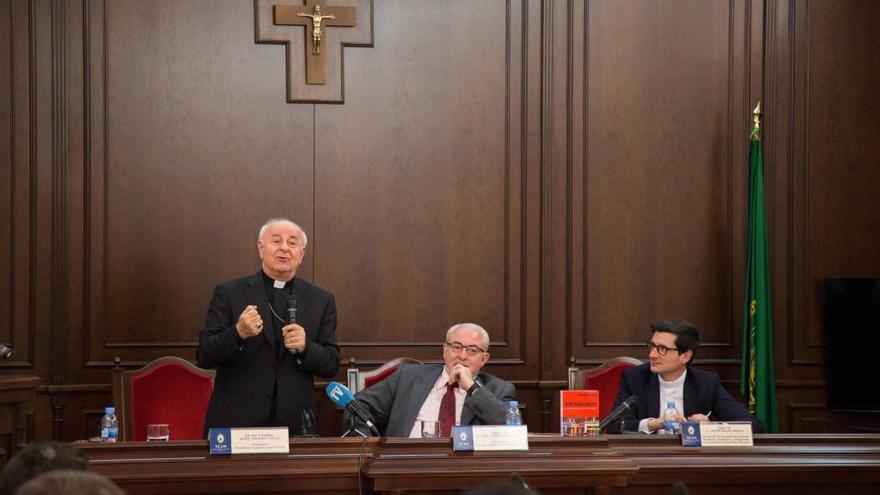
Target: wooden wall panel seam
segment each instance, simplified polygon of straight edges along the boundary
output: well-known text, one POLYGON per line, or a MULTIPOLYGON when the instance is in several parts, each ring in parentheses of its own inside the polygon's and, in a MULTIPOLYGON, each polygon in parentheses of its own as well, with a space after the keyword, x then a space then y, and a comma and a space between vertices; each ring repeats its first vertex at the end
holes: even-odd
POLYGON ((88 359, 88 339, 86 338, 89 334, 91 298, 91 271, 90 267, 92 240, 91 235, 92 204, 91 185, 93 149, 92 74, 92 31, 91 27, 92 5, 92 0, 83 0, 82 26, 83 38, 83 66, 82 70, 83 100, 83 167, 82 176, 84 180, 82 201, 83 205, 82 232, 82 279, 80 286, 82 316, 81 325, 81 337, 79 353, 82 363, 86 363, 88 359))
MULTIPOLYGON (((9 40, 9 64, 8 68, 9 82, 8 86, 10 94, 9 109, 9 182, 9 200, 10 204, 9 219, 9 258, 7 262, 9 266, 9 276, 7 280, 9 289, 8 308, 13 309, 15 305, 15 269, 16 251, 15 246, 16 209, 15 198, 16 168, 15 152, 16 148, 15 134, 16 126, 16 118, 15 97, 16 93, 15 74, 16 61, 15 54, 16 25, 15 20, 15 5, 10 0, 9 5, 10 9, 8 18, 10 31, 9 40)), ((16 311, 9 311, 6 317, 9 332, 8 339, 5 344, 14 345, 15 323, 16 311)))
POLYGON ((553 304, 548 280, 552 280, 552 265, 548 255, 552 250, 549 228, 551 224, 547 219, 551 211, 552 203, 552 193, 550 189, 552 170, 552 127, 553 77, 553 8, 556 2, 544 2, 541 6, 542 11, 541 26, 541 90, 540 151, 541 209, 539 225, 541 240, 540 257, 541 261, 540 292, 540 307, 541 349, 539 353, 539 369, 543 370, 546 364, 552 362, 552 355, 549 354, 551 347, 544 342, 552 335, 551 325, 553 304))
POLYGON ((52 173, 52 243, 51 296, 50 300, 51 342, 50 360, 51 380, 53 384, 64 383, 66 374, 67 362, 66 356, 67 340, 64 335, 66 308, 66 292, 64 288, 66 269, 64 255, 65 251, 67 218, 66 185, 68 162, 68 136, 66 80, 67 72, 67 2, 63 0, 54 0, 52 4, 52 173))

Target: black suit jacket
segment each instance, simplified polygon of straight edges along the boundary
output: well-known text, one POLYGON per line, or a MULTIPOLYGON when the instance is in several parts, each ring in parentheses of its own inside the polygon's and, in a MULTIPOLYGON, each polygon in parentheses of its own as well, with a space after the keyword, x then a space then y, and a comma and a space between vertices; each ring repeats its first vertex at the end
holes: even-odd
MULTIPOLYGON (((711 412, 711 419, 719 421, 751 421, 753 432, 760 433, 765 431, 764 424, 750 415, 747 410, 724 389, 717 374, 696 369, 688 365, 687 374, 683 387, 684 401, 684 413, 686 417, 697 413, 704 414, 711 412)), ((660 392, 658 375, 651 372, 649 362, 626 370, 621 375, 621 379, 615 404, 615 408, 633 394, 637 397, 637 402, 623 416, 625 431, 637 431, 641 420, 647 418, 656 418, 660 416, 660 392)), ((615 421, 609 426, 608 431, 620 431, 620 421, 615 421)))
POLYGON ((216 368, 215 383, 205 418, 205 433, 212 427, 243 427, 268 426, 273 393, 277 387, 276 419, 279 424, 288 426, 291 435, 304 433, 301 426, 301 410, 315 410, 313 375, 332 378, 339 369, 339 349, 335 337, 336 319, 335 299, 332 294, 299 278, 293 278, 293 293, 297 299, 297 321, 306 331, 307 345, 303 354, 294 356, 271 338, 267 327, 262 333, 240 342, 235 327, 241 313, 247 305, 256 305, 264 323, 273 319, 261 271, 253 275, 222 283, 215 288, 206 317, 205 327, 200 333, 197 351, 197 363, 204 368, 216 368))

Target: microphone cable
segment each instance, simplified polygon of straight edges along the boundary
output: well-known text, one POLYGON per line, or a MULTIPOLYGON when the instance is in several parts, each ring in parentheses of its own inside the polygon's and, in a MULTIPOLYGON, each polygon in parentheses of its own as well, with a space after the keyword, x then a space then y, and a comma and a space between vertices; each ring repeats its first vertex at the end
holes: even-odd
POLYGON ((360 445, 358 449, 358 494, 363 495, 362 479, 365 473, 363 473, 364 466, 363 465, 363 460, 365 453, 365 446, 369 436, 364 436, 361 441, 360 445))

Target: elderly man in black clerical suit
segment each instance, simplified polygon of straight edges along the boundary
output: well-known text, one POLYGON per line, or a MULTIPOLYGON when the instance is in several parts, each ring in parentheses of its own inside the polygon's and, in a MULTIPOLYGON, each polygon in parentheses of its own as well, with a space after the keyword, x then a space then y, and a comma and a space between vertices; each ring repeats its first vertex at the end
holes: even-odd
MULTIPOLYGON (((444 364, 403 365, 388 378, 357 394, 356 399, 367 412, 383 435, 398 437, 421 437, 421 421, 438 421, 441 436, 448 436, 453 425, 493 425, 506 424, 507 401, 516 399, 514 385, 480 370, 489 359, 489 335, 481 326, 471 323, 461 323, 448 329, 443 347, 444 364)), ((368 432, 367 428, 359 426, 357 431, 368 432)), ((347 413, 347 420, 359 423, 347 413)))
MULTIPOLYGON (((754 433, 764 433, 764 425, 754 417, 723 388, 718 375, 712 372, 698 370, 690 364, 700 345, 699 332, 694 325, 685 320, 669 319, 650 323, 652 338, 646 343, 649 351, 649 362, 626 370, 621 375, 615 408, 632 395, 638 399, 622 418, 623 430, 652 433, 663 428, 662 412, 668 401, 674 401, 681 420, 697 422, 714 420, 721 421, 751 421, 754 433)), ((621 427, 621 421, 615 421, 609 427, 609 431, 618 431, 621 427)))
POLYGON ((196 359, 200 367, 217 369, 212 396, 206 413, 205 432, 212 427, 288 426, 290 435, 315 434, 313 376, 333 377, 339 368, 339 350, 335 336, 336 320, 335 298, 332 294, 295 276, 305 254, 307 243, 306 234, 298 225, 287 219, 277 218, 268 221, 260 228, 257 246, 262 263, 262 269, 255 274, 219 284, 215 289, 207 313, 205 327, 200 333, 196 359))

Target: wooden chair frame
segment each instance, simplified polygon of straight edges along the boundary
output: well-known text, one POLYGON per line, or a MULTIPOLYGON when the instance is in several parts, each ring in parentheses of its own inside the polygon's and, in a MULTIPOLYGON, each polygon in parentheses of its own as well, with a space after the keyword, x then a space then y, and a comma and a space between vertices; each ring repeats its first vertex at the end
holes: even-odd
POLYGON ((586 376, 598 374, 610 368, 623 364, 629 364, 636 366, 643 364, 643 361, 635 358, 624 356, 612 358, 599 366, 588 370, 582 370, 578 367, 572 366, 568 368, 568 389, 580 389, 584 388, 586 380, 586 376))
POLYGON ((216 370, 206 370, 185 359, 175 356, 165 356, 156 359, 140 368, 131 370, 124 370, 119 364, 119 358, 116 359, 117 364, 113 371, 112 378, 112 385, 113 399, 119 424, 119 430, 118 437, 119 441, 128 441, 133 440, 131 420, 131 381, 132 377, 146 373, 158 367, 168 363, 173 363, 185 368, 197 375, 209 378, 213 384, 216 370))
POLYGON ((375 376, 380 375, 391 368, 398 367, 403 364, 422 364, 422 362, 413 358, 405 357, 399 357, 389 361, 370 371, 361 371, 355 367, 355 358, 351 359, 347 374, 348 386, 354 394, 364 390, 366 379, 375 376))

